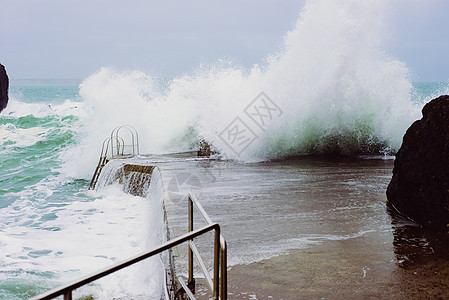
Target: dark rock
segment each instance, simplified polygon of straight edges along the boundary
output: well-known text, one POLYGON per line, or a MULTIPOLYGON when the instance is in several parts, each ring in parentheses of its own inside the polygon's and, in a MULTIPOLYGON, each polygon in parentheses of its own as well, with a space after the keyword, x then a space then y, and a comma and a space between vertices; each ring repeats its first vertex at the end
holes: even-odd
POLYGON ((209 144, 204 140, 201 140, 199 144, 199 149, 197 153, 197 156, 201 156, 210 157, 211 153, 211 149, 209 144))
POLYGON ((399 213, 426 228, 442 231, 449 231, 449 95, 439 97, 426 104, 422 110, 423 118, 414 122, 406 132, 404 136, 402 145, 396 155, 392 179, 387 189, 387 199, 399 213))
POLYGON ((8 78, 5 67, 1 64, 0 65, 0 112, 7 106, 8 100, 9 78, 8 80, 8 78))

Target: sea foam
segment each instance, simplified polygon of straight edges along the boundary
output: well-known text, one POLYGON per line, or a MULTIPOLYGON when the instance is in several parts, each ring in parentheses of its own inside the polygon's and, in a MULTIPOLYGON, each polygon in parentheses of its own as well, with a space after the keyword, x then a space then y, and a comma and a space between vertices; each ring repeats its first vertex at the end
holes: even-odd
POLYGON ((406 65, 385 53, 382 48, 384 16, 389 7, 388 1, 345 1, 315 0, 306 2, 294 28, 286 34, 279 51, 260 64, 248 69, 221 61, 213 66, 201 66, 189 74, 171 79, 162 87, 149 75, 136 71, 118 71, 104 68, 84 80, 79 89, 84 103, 80 129, 83 137, 79 146, 71 150, 84 158, 73 171, 75 176, 89 177, 98 158, 100 145, 114 127, 125 124, 133 125, 140 134, 141 153, 180 151, 194 149, 202 138, 226 157, 246 161, 254 161, 312 154, 339 154, 348 155, 393 153, 399 148, 404 131, 419 114, 419 105, 414 105, 411 100, 412 85, 409 79, 406 65), (259 105, 259 116, 247 112, 258 105, 257 97, 261 92, 278 108, 275 115, 267 117, 268 110, 259 105), (253 118, 266 118, 262 128, 253 118), (238 137, 234 134, 243 131, 248 134, 238 137))

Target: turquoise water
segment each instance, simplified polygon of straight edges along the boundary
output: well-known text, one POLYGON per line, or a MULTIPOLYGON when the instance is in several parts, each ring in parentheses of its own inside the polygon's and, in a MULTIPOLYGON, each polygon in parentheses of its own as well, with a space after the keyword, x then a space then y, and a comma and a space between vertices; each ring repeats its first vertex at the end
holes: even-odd
MULTIPOLYGON (((82 142, 81 100, 79 94, 79 83, 68 85, 53 81, 34 81, 29 80, 10 85, 10 100, 8 106, 0 115, 0 246, 2 250, 0 257, 0 299, 26 299, 79 277, 131 256, 160 243, 161 233, 157 229, 160 225, 151 223, 160 218, 161 209, 151 200, 126 194, 121 187, 111 186, 98 191, 88 191, 90 177, 96 165, 92 164, 85 170, 88 176, 82 177, 71 176, 66 169, 83 169, 76 164, 84 159, 77 153, 70 152, 82 142), (148 232, 150 224, 154 232, 148 232)), ((144 286, 161 286, 158 278, 149 278, 143 273, 142 266, 136 266, 131 272, 135 275, 125 273, 112 276, 79 291, 75 295, 97 295, 100 299, 123 295, 138 299, 144 286)), ((102 140, 98 140, 91 151, 98 159, 102 140)), ((153 288, 156 295, 160 288, 153 288)), ((145 270, 153 268, 146 265, 145 270)))
POLYGON ((2 197, 0 207, 5 207, 13 203, 17 196, 11 196, 24 191, 27 187, 35 185, 49 176, 57 174, 54 169, 60 166, 59 154, 65 148, 76 143, 76 134, 72 128, 77 121, 77 117, 72 115, 60 115, 56 112, 51 112, 51 105, 58 105, 69 99, 76 99, 78 92, 78 86, 11 86, 10 90, 11 100, 10 106, 14 107, 17 102, 21 103, 17 108, 25 111, 10 111, 1 115, 0 124, 2 131, 2 142, 1 146, 2 156, 0 172, 1 176, 2 189, 0 193, 2 197), (33 110, 37 107, 37 116, 33 110), (42 107, 49 111, 43 112, 42 107))
MULTIPOLYGON (((34 259, 51 254, 54 250, 46 249, 37 249, 25 246, 18 250, 11 237, 24 235, 20 228, 28 228, 40 231, 57 231, 62 230, 58 227, 46 224, 57 217, 54 210, 61 209, 78 197, 74 196, 86 189, 86 180, 73 180, 66 182, 56 182, 59 173, 56 169, 62 164, 58 156, 63 149, 76 143, 76 135, 71 127, 78 121, 74 115, 66 115, 62 116, 51 112, 42 112, 42 108, 50 109, 49 105, 56 105, 62 103, 67 99, 76 99, 78 91, 78 86, 16 86, 12 85, 10 89, 10 101, 9 108, 16 107, 7 113, 2 113, 0 119, 1 136, 0 185, 0 203, 1 215, 0 229, 2 250, 0 278, 0 299, 25 299, 53 286, 52 281, 58 277, 54 272, 40 271, 28 264, 21 266, 20 262, 34 259), (33 115, 34 108, 39 108, 37 115, 33 115), (8 232, 13 228, 19 229, 19 232, 8 232), (19 106, 14 105, 20 102, 19 106)), ((81 199, 88 199, 85 194, 81 199)))
MULTIPOLYGON (((83 123, 86 118, 82 110, 84 100, 80 94, 78 85, 55 85, 42 83, 34 84, 12 85, 10 91, 11 100, 7 109, 0 114, 0 148, 1 154, 0 171, 0 244, 2 251, 0 258, 0 299, 23 299, 37 294, 85 273, 106 265, 117 258, 117 254, 105 254, 107 247, 115 248, 119 240, 133 240, 130 244, 146 239, 141 236, 130 237, 129 233, 143 218, 138 207, 144 205, 142 201, 113 189, 102 193, 88 191, 89 177, 96 163, 85 169, 81 162, 84 158, 75 151, 85 140, 83 128, 88 125, 83 123), (120 226, 109 225, 111 218, 123 218, 120 200, 114 200, 118 194, 121 198, 126 197, 131 204, 135 205, 135 210, 131 210, 128 217, 134 220, 127 232, 120 226), (94 236, 100 235, 104 238, 103 243, 90 242, 92 226, 96 226, 94 236), (89 174, 86 176, 73 176, 66 169, 78 170, 80 174, 89 174), (85 247, 83 240, 88 241, 89 250, 84 252, 79 250, 85 247), (105 218, 102 223, 100 216, 105 218)), ((447 91, 447 83, 415 83, 409 101, 421 104, 443 91, 447 91)), ((98 157, 102 138, 98 137, 91 150, 94 157, 98 157)), ((117 251, 124 257, 135 253, 135 247, 130 246, 117 251)))
MULTIPOLYGON (((289 169, 289 158, 304 155, 367 155, 391 159, 401 145, 403 134, 414 120, 421 118, 420 111, 424 103, 441 94, 449 94, 449 83, 411 83, 406 64, 388 56, 382 48, 382 28, 380 15, 388 15, 381 2, 367 1, 307 1, 294 27, 284 38, 284 44, 262 64, 246 69, 224 60, 214 66, 201 66, 188 74, 168 80, 156 78, 139 71, 120 71, 104 68, 81 81, 53 80, 11 80, 9 107, 0 113, 0 299, 24 299, 135 254, 157 242, 149 229, 154 212, 147 199, 129 195, 119 186, 114 184, 97 191, 88 191, 88 185, 99 158, 102 143, 116 126, 131 125, 139 132, 140 151, 145 154, 193 150, 201 139, 207 142, 225 158, 237 162, 236 172, 224 178, 251 192, 235 197, 267 197, 257 191, 259 183, 254 182, 251 171, 245 167, 249 163, 270 161, 283 162, 275 173, 289 169)), ((133 276, 117 276, 89 287, 78 295, 94 294, 101 298, 130 298, 128 288, 139 290, 133 283, 148 286, 141 271, 133 276)), ((291 198, 294 207, 297 193, 305 193, 303 199, 313 221, 315 195, 291 188, 291 198)), ((341 181, 335 181, 333 194, 344 203, 347 195, 338 189, 341 181)), ((279 246, 274 243, 261 247, 255 246, 254 251, 270 252, 279 246)), ((360 193, 353 185, 352 173, 343 182, 350 187, 350 193, 360 193)), ((284 188, 291 178, 284 173, 272 176, 285 179, 278 186, 284 188)), ((377 182, 367 170, 363 182, 377 182)), ((221 199, 233 199, 233 191, 226 190, 221 199)), ((222 170, 210 173, 208 178, 215 180, 222 170)), ((310 169, 300 170, 306 180, 310 169)), ((238 224, 245 225, 245 218, 234 220, 238 224)), ((274 179, 269 191, 278 188, 274 179)), ((351 209, 343 205, 342 214, 351 209)), ((327 198, 321 197, 324 208, 327 198)), ((384 202, 376 202, 383 209, 384 202)), ((316 179, 321 182, 333 179, 316 179)))

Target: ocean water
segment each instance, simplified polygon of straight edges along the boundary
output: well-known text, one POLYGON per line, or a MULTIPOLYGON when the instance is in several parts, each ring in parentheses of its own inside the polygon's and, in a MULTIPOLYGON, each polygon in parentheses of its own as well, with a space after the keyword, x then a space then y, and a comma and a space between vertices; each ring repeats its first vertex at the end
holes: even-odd
MULTIPOLYGON (((24 84, 19 81, 12 84, 10 91, 11 99, 8 108, 0 114, 1 158, 0 205, 0 243, 2 251, 0 258, 0 299, 24 299, 135 254, 161 240, 138 228, 148 225, 157 213, 158 206, 149 207, 148 199, 127 194, 119 187, 115 185, 96 191, 88 191, 89 182, 98 159, 102 140, 109 135, 96 133, 96 128, 89 127, 92 135, 97 135, 96 141, 88 145, 94 160, 87 164, 84 152, 77 151, 87 151, 85 128, 89 123, 84 122, 86 102, 80 94, 80 85, 53 85, 40 82, 36 85, 24 84)), ((231 169, 219 167, 227 160, 210 164, 207 172, 213 177, 204 177, 204 166, 194 167, 182 160, 170 168, 189 170, 197 167, 197 178, 210 180, 241 181, 241 185, 254 185, 254 170, 261 167, 236 161, 238 171, 224 176, 231 169)), ((253 245, 252 255, 240 253, 230 257, 230 264, 247 263, 272 256, 290 249, 293 237, 284 245, 277 244, 274 252, 269 242, 253 245)), ((414 83, 414 88, 409 100, 422 104, 448 86, 443 83, 414 83)), ((107 297, 111 295, 129 295, 133 293, 128 289, 119 290, 112 288, 120 277, 79 292, 80 295, 91 294, 107 297)), ((304 168, 295 167, 295 161, 280 157, 283 167, 276 166, 272 168, 280 178, 289 177, 289 172, 305 172, 304 168)), ((228 189, 219 196, 223 198, 256 197, 257 191, 247 192, 244 187, 239 196, 238 189, 232 192, 228 189)), ((168 147, 167 151, 190 150, 194 147, 182 139, 168 147)), ((173 171, 166 170, 165 186, 169 185, 171 176, 177 176, 173 171)), ((141 141, 150 143, 145 132, 140 132, 141 141)), ((380 152, 374 157, 393 158, 386 153, 380 152)), ((230 237, 238 242, 242 237, 234 237, 235 233, 229 233, 230 237)), ((167 158, 154 162, 167 165, 167 158)), ((282 189, 284 184, 279 181, 277 188, 282 189)), ((297 182, 296 176, 291 175, 290 180, 297 182)), ((155 154, 164 151, 156 148, 155 154)), ((104 132, 105 128, 99 128, 98 132, 104 132)), ((226 225, 226 218, 220 221, 226 225)))
MULTIPOLYGON (((352 0, 344 4, 327 1, 309 1, 305 5, 295 26, 285 37, 278 53, 269 56, 265 62, 248 70, 223 61, 213 66, 202 66, 183 76, 169 79, 157 78, 139 71, 121 71, 105 68, 80 81, 52 80, 11 80, 9 105, 0 115, 0 299, 25 299, 156 245, 164 238, 161 229, 161 200, 166 191, 153 192, 157 200, 128 195, 118 183, 94 191, 88 191, 89 182, 98 161, 102 142, 117 125, 133 125, 139 133, 141 153, 154 155, 195 150, 201 140, 208 142, 220 155, 220 164, 198 167, 197 171, 206 171, 205 179, 239 183, 239 188, 234 190, 217 185, 213 193, 219 193, 220 199, 235 199, 256 197, 254 177, 258 164, 281 160, 281 165, 273 166, 274 178, 284 178, 269 188, 274 190, 283 188, 290 172, 303 172, 306 177, 308 168, 294 163, 294 158, 319 155, 339 155, 390 160, 400 146, 403 134, 413 121, 420 118, 420 110, 424 104, 436 96, 449 93, 449 82, 413 83, 409 80, 406 64, 391 57, 382 50, 382 13, 388 6, 383 1, 360 3, 352 0), (221 176, 227 161, 233 166, 227 176, 221 176)), ((78 291, 79 295, 94 295, 100 298, 124 297, 132 298, 147 297, 159 299, 163 293, 160 289, 161 276, 148 277, 144 266, 78 291), (149 295, 144 295, 143 285, 154 284, 149 295)), ((292 247, 293 236, 286 234, 285 243, 278 249, 279 239, 253 247, 251 256, 236 251, 231 259, 232 264, 244 264, 283 253, 292 247)), ((171 163, 167 171, 162 168, 161 180, 167 189, 177 167, 171 163)), ((241 222, 248 210, 233 211, 233 222, 241 222)), ((365 193, 382 193, 383 181, 378 187, 367 186, 365 193)), ((192 168, 184 159, 178 159, 180 171, 192 168)), ((156 260, 149 269, 157 273, 164 269, 156 260)), ((152 161, 167 164, 170 159, 157 157, 152 161)), ((313 167, 325 172, 329 167, 317 163, 313 167)), ((293 190, 288 196, 293 206, 294 194, 305 191, 293 190)), ((301 199, 312 206, 315 200, 311 196, 301 199)), ((336 232, 329 239, 353 234, 336 232)), ((342 215, 348 210, 345 206, 335 208, 342 215)), ((324 232, 316 231, 312 239, 318 239, 324 232)), ((305 211, 310 218, 315 212, 311 209, 305 211)), ((362 176, 370 181, 368 169, 362 176)), ((215 214, 227 226, 227 219, 215 214)), ((232 233, 231 242, 240 240, 232 233)), ((347 185, 353 184, 350 178, 345 181, 347 185)), ((339 188, 333 187, 338 198, 339 188)), ((303 180, 292 176, 291 181, 303 180)))
MULTIPOLYGON (((69 178, 61 169, 65 162, 61 154, 78 144, 81 138, 78 132, 80 117, 77 111, 79 106, 79 84, 69 84, 51 81, 26 81, 12 83, 10 90, 10 102, 7 109, 1 113, 1 196, 0 201, 1 217, 0 242, 1 248, 0 299, 25 299, 116 262, 164 242, 163 228, 162 189, 150 186, 151 195, 140 197, 129 195, 121 186, 113 185, 104 188, 100 191, 88 191, 89 178, 69 178)), ((143 286, 152 286, 154 299, 163 293, 161 280, 164 280, 164 267, 156 260, 149 263, 138 265, 129 271, 120 273, 79 291, 79 295, 95 295, 101 298, 109 298, 124 295, 138 299, 144 294, 143 286), (143 270, 152 268, 163 273, 149 278, 143 270)), ((99 146, 91 150, 99 155, 99 146)), ((152 184, 158 183, 154 175, 152 184)))

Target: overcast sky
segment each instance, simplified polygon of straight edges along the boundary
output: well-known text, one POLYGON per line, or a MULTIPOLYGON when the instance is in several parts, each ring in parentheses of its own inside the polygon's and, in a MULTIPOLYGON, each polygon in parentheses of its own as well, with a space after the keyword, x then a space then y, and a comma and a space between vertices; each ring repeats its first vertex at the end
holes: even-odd
MULTIPOLYGON (((266 56, 276 52, 282 42, 284 34, 293 28, 305 0, 129 0, 0 0, 0 62, 6 66, 9 76, 13 79, 38 78, 66 78, 83 79, 103 67, 113 67, 120 70, 137 69, 156 76, 170 77, 185 74, 201 64, 215 63, 220 59, 231 59, 237 64, 247 67, 263 63, 266 56)), ((394 8, 386 14, 386 22, 390 29, 385 41, 385 52, 406 63, 410 70, 414 81, 447 81, 449 77, 449 27, 447 20, 449 0, 390 0, 396 3, 394 8)))

